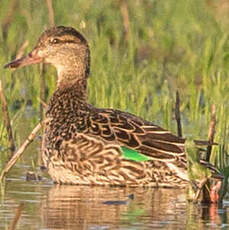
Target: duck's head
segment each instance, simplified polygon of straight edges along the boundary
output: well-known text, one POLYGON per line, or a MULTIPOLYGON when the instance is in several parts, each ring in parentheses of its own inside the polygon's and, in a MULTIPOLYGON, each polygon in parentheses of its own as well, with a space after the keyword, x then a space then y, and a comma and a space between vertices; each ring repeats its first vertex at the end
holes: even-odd
POLYGON ((88 44, 85 38, 77 31, 71 27, 57 26, 59 27, 54 27, 43 32, 33 50, 27 55, 19 59, 14 60, 11 62, 5 65, 5 68, 17 68, 29 65, 43 62, 52 64, 57 69, 58 75, 58 83, 75 79, 76 78, 87 78, 89 74, 90 68, 90 53, 88 44))

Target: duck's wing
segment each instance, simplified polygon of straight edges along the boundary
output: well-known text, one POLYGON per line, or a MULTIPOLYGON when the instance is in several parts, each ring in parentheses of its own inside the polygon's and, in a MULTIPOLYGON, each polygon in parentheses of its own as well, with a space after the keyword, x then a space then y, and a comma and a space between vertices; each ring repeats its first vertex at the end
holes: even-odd
POLYGON ((83 132, 96 137, 104 139, 107 141, 116 142, 122 147, 127 148, 124 150, 134 150, 135 154, 140 153, 154 159, 167 162, 177 160, 181 158, 185 158, 185 147, 184 145, 185 139, 180 138, 172 134, 168 131, 154 124, 132 114, 124 112, 118 110, 108 109, 94 109, 87 117, 85 123, 86 128, 83 132))

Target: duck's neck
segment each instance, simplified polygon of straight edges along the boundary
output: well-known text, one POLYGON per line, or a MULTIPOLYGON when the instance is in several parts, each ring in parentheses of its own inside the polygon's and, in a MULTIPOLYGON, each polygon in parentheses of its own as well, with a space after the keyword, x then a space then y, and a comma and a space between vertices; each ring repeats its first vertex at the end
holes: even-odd
POLYGON ((57 91, 61 93, 62 92, 68 93, 69 91, 69 94, 73 94, 78 97, 79 100, 87 100, 87 78, 86 76, 82 74, 80 75, 74 74, 71 72, 67 72, 63 73, 58 73, 57 91))
POLYGON ((48 108, 46 114, 47 117, 52 117, 55 121, 57 120, 61 125, 61 121, 66 120, 74 114, 74 115, 76 119, 78 111, 83 109, 87 107, 87 92, 86 94, 87 86, 87 81, 85 78, 81 79, 75 79, 70 80, 67 82, 62 82, 60 83, 50 99, 48 108))

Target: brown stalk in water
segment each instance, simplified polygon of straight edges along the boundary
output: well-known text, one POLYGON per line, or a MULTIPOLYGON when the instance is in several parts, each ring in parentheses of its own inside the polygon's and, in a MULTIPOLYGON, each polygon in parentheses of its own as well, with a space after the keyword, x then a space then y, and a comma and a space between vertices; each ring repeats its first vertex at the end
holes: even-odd
POLYGON ((15 148, 14 140, 13 138, 13 134, 11 126, 9 114, 8 109, 7 102, 3 91, 1 79, 0 81, 0 98, 2 106, 2 112, 5 126, 7 131, 9 144, 10 144, 10 149, 12 153, 14 152, 15 148))
MULTIPOLYGON (((211 119, 209 127, 208 138, 208 144, 206 154, 206 161, 209 162, 210 162, 210 158, 212 149, 212 145, 214 144, 214 138, 216 126, 216 115, 215 106, 216 105, 212 104, 211 111, 211 119)), ((207 188, 208 187, 210 182, 208 182, 208 183, 203 189, 203 197, 202 202, 204 203, 209 202, 210 196, 210 194, 207 188)), ((216 188, 216 192, 218 193, 221 187, 221 183, 220 182, 214 187, 216 188)), ((217 202, 221 202, 223 200, 217 200, 217 202)))
POLYGON ((10 172, 9 171, 14 165, 20 156, 21 156, 28 146, 35 138, 38 132, 41 128, 43 124, 44 124, 49 120, 47 119, 41 122, 35 127, 27 138, 26 140, 21 146, 18 150, 13 156, 2 171, 0 177, 0 181, 1 183, 6 173, 10 172))
MULTIPOLYGON (((40 101, 39 99, 40 103, 40 120, 42 121, 44 118, 44 107, 43 102, 44 104, 46 100, 45 91, 46 83, 45 78, 45 74, 46 70, 45 65, 46 64, 42 63, 40 65, 40 101)), ((38 154, 38 164, 41 164, 41 157, 42 159, 41 155, 43 154, 41 154, 43 150, 43 144, 41 144, 40 150, 38 154)), ((43 136, 42 138, 42 142, 41 143, 45 142, 43 140, 43 136)))
MULTIPOLYGON (((45 65, 46 64, 42 63, 40 65, 41 74, 40 79, 41 79, 40 84, 40 120, 43 120, 44 118, 44 106, 46 99, 45 91, 46 85, 45 76, 46 70, 45 65)), ((49 23, 51 27, 54 27, 55 25, 54 13, 52 0, 46 0, 46 3, 48 11, 49 19, 49 23)), ((44 139, 42 136, 42 139, 40 151, 38 155, 38 164, 41 164, 41 154, 43 150, 44 146, 44 139)))
POLYGON ((19 219, 20 219, 22 212, 24 208, 24 203, 21 203, 18 207, 16 211, 16 213, 12 223, 9 229, 10 230, 15 230, 16 229, 16 225, 17 225, 19 219))
POLYGON ((208 140, 209 144, 207 148, 206 157, 206 161, 208 161, 209 162, 211 154, 212 149, 212 145, 214 141, 215 130, 216 126, 216 111, 214 103, 211 108, 211 119, 209 129, 208 136, 208 140))
POLYGON ((175 111, 175 118, 177 122, 177 129, 178 137, 182 137, 182 127, 181 123, 180 108, 180 100, 179 93, 180 92, 176 91, 176 96, 175 111))

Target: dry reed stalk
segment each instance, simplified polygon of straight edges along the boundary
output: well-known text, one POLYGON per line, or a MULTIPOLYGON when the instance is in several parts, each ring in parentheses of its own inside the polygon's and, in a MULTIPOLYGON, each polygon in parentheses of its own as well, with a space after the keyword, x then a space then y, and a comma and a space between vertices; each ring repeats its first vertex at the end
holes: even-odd
MULTIPOLYGON (((41 67, 41 77, 40 94, 40 99, 41 99, 40 106, 40 119, 43 120, 44 116, 43 107, 44 107, 42 103, 41 102, 45 102, 46 101, 45 92, 45 85, 46 87, 45 80, 45 66, 42 62, 41 67)), ((47 7, 48 11, 49 19, 49 23, 51 27, 55 26, 54 13, 52 0, 46 0, 47 7)), ((38 162, 40 165, 41 161, 41 154, 43 150, 44 146, 44 137, 42 137, 41 148, 39 149, 41 149, 38 156, 38 162)))
POLYGON ((211 111, 211 119, 209 127, 208 138, 209 146, 208 144, 206 155, 206 161, 208 161, 209 162, 211 154, 212 148, 213 142, 214 144, 214 139, 216 124, 216 111, 215 106, 216 105, 212 104, 211 111))
POLYGON ((19 5, 19 0, 12 0, 9 6, 9 9, 6 17, 3 21, 1 27, 2 25, 2 30, 3 38, 6 39, 8 34, 8 28, 11 23, 13 19, 14 12, 15 12, 19 5))
POLYGON ((12 153, 13 153, 15 149, 15 145, 13 137, 13 134, 11 126, 9 114, 8 109, 7 103, 2 86, 2 83, 0 79, 0 99, 2 103, 1 102, 2 106, 2 112, 5 126, 7 131, 8 137, 8 141, 10 145, 10 149, 12 153))
POLYGON ((204 146, 214 145, 218 145, 219 144, 214 142, 210 144, 209 141, 198 140, 194 140, 195 145, 204 146))
MULTIPOLYGON (((45 148, 45 137, 46 136, 42 135, 41 146, 40 144, 40 149, 38 157, 38 165, 43 165, 42 156, 42 154, 45 148)), ((46 127, 45 126, 45 125, 45 123, 42 131, 43 134, 46 127)))
POLYGON ((52 2, 52 0, 46 0, 47 8, 48 8, 49 20, 50 25, 52 28, 55 24, 54 19, 54 12, 52 2))
MULTIPOLYGON (((212 145, 214 145, 214 139, 216 124, 216 113, 215 106, 216 105, 212 104, 211 109, 211 119, 209 127, 208 138, 208 144, 206 154, 206 161, 209 162, 210 160, 211 153, 212 149, 212 145)), ((203 194, 202 201, 200 202, 207 203, 211 203, 212 201, 211 196, 207 187, 210 187, 210 183, 208 180, 208 183, 203 188, 203 194)), ((216 183, 220 185, 217 185, 217 195, 221 185, 222 181, 218 181, 220 182, 216 183)), ((215 201, 217 203, 218 201, 218 203, 222 202, 222 199, 217 198, 215 201)))
MULTIPOLYGON (((40 65, 41 72, 40 77, 41 78, 40 85, 40 98, 42 102, 45 102, 46 101, 45 92, 46 83, 45 82, 45 75, 46 69, 45 71, 45 66, 42 62, 40 65)), ((43 120, 44 116, 43 106, 41 102, 40 104, 40 120, 43 120)))
MULTIPOLYGON (((41 122, 43 120, 45 115, 44 114, 44 105, 46 100, 45 91, 46 84, 45 77, 45 71, 46 73, 45 65, 46 64, 42 63, 40 65, 40 100, 39 98, 40 106, 40 118, 41 122)), ((44 140, 43 142, 43 138, 42 136, 42 140, 39 153, 38 154, 38 164, 40 165, 42 161, 41 159, 42 159, 43 144, 44 140)), ((42 131, 43 133, 43 130, 42 131)))
POLYGON ((179 93, 180 92, 176 91, 176 96, 175 111, 175 118, 177 122, 177 129, 178 137, 182 137, 182 127, 181 123, 180 108, 180 100, 179 93))
POLYGON ((129 40, 130 28, 129 16, 128 9, 127 1, 125 0, 121 0, 121 12, 123 19, 124 32, 125 36, 125 40, 127 41, 129 40))
POLYGON ((16 229, 16 225, 17 225, 19 219, 20 219, 22 212, 24 208, 24 203, 21 203, 18 207, 16 211, 16 213, 12 223, 9 229, 10 230, 15 230, 16 229))
POLYGON ((43 109, 46 109, 48 106, 45 102, 38 97, 37 98, 37 99, 39 102, 43 107, 43 109))
POLYGON ((25 50, 29 43, 28 40, 26 40, 19 49, 17 53, 16 58, 17 59, 21 58, 24 54, 25 52, 25 50))
POLYGON ((1 173, 0 180, 1 181, 2 181, 6 173, 8 173, 10 169, 11 169, 18 159, 23 153, 31 142, 33 141, 36 136, 36 135, 41 128, 43 124, 44 124, 49 120, 47 119, 38 124, 32 131, 25 141, 18 150, 13 156, 2 171, 1 173))

